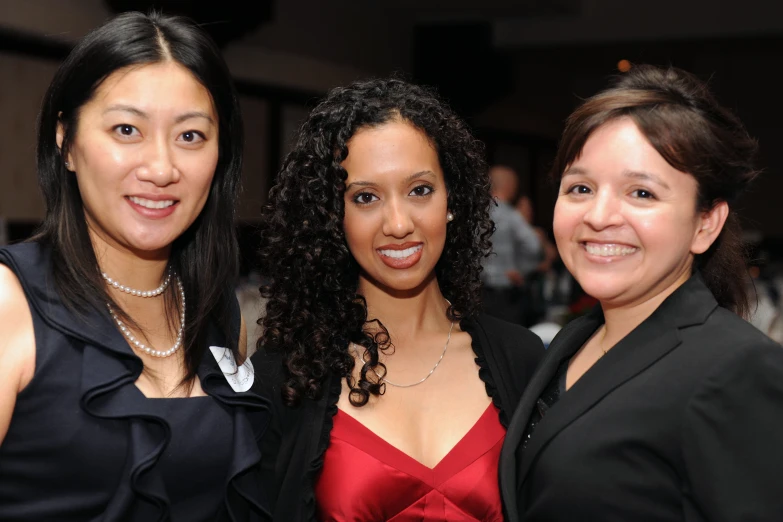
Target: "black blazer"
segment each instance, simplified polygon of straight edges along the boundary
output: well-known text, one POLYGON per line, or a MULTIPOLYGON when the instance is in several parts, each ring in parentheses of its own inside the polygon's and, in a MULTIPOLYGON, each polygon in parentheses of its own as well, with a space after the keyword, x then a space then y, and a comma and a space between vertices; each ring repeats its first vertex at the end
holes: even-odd
MULTIPOLYGON (((281 401, 280 386, 284 379, 280 356, 271 351, 262 350, 253 355, 252 361, 256 372, 255 389, 273 403, 272 421, 264 436, 262 446, 262 467, 263 487, 269 500, 274 521, 295 522, 316 520, 316 503, 314 487, 322 467, 324 454, 329 444, 333 417, 337 411, 337 404, 341 391, 341 378, 330 374, 325 380, 323 395, 318 401, 306 400, 297 408, 286 407, 281 401)), ((525 328, 484 315, 475 320, 462 320, 461 327, 471 335, 480 377, 485 383, 486 391, 500 411, 500 423, 507 426, 511 416, 544 351, 541 339, 525 328)), ((383 484, 378 486, 378 495, 384 494, 383 484)))
POLYGON ((608 352, 544 415, 523 451, 521 444, 533 407, 562 361, 573 356, 603 322, 600 308, 566 326, 554 339, 515 412, 505 439, 499 470, 502 496, 508 521, 636 521, 783 522, 783 348, 731 312, 719 306, 699 275, 695 275, 669 297, 653 314, 608 352))

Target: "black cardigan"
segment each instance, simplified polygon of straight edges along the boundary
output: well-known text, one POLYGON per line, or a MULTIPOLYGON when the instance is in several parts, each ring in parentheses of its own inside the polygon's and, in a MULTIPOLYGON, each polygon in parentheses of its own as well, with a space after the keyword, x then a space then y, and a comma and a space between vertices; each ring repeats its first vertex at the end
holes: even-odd
MULTIPOLYGON (((280 389, 284 376, 280 355, 261 350, 252 359, 256 374, 255 388, 273 403, 273 419, 264 436, 262 447, 263 484, 275 521, 287 522, 316 521, 315 483, 322 467, 324 454, 327 448, 341 390, 341 377, 330 374, 325 380, 323 396, 317 401, 307 400, 297 408, 289 408, 282 404, 280 389)), ((544 352, 542 341, 529 330, 489 316, 484 315, 475 320, 463 320, 460 327, 471 335, 480 377, 485 383, 487 394, 499 410, 501 423, 505 428, 533 372, 544 352)))

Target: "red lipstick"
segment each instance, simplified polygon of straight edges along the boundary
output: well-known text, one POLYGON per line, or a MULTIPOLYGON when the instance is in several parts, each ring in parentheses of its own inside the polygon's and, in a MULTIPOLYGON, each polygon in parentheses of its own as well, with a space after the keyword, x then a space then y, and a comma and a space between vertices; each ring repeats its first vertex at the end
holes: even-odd
POLYGON ((388 266, 395 269, 407 269, 417 264, 421 258, 423 250, 423 243, 419 242, 407 242, 402 244, 390 244, 381 246, 376 249, 382 262, 388 266))

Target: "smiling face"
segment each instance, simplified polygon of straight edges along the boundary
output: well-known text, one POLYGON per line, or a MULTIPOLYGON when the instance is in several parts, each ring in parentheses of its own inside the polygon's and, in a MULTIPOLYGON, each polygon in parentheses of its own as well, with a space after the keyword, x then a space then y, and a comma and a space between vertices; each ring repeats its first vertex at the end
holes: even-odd
POLYGON ((697 183, 695 178, 672 167, 651 145, 630 118, 619 118, 603 125, 591 134, 578 157, 563 173, 554 215, 554 232, 559 252, 566 266, 587 294, 599 299, 604 307, 633 306, 648 302, 658 303, 690 277, 694 255, 705 252, 716 238, 725 220, 727 206, 722 202, 706 213, 697 212, 697 183))
POLYGON ((377 127, 359 129, 348 143, 348 156, 342 164, 348 174, 346 182, 344 228, 348 247, 361 268, 359 292, 369 284, 389 291, 407 291, 416 289, 430 280, 445 245, 447 221, 447 193, 444 176, 436 151, 423 132, 410 124, 402 121, 392 121, 377 127))
MULTIPOLYGON (((106 245, 146 257, 167 256, 172 242, 194 222, 205 205, 218 160, 218 120, 209 92, 181 65, 169 61, 117 70, 99 86, 91 100, 80 108, 76 133, 67 154, 68 168, 76 177, 92 239, 96 246, 106 245)), ((58 144, 62 144, 63 129, 58 130, 58 144)))

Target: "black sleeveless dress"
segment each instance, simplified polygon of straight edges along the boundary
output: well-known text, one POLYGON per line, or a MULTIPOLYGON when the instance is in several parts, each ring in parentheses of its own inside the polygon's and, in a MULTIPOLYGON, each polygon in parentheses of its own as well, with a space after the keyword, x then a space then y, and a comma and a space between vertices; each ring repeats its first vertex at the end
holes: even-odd
MULTIPOLYGON (((18 396, 9 429, 0 448, 0 518, 3 522, 26 521, 189 521, 261 521, 269 518, 259 476, 261 456, 257 443, 269 420, 269 402, 235 379, 230 383, 213 353, 225 358, 231 352, 208 349, 197 372, 207 397, 147 399, 135 385, 143 365, 113 323, 107 311, 91 311, 81 318, 68 311, 58 297, 51 275, 49 249, 40 243, 26 243, 0 249, 0 262, 10 267, 21 281, 32 313, 36 343, 36 365, 33 379, 18 396)), ((212 327, 207 346, 226 347, 225 339, 212 327)), ((238 336, 240 316, 237 304, 235 327, 238 336)))

